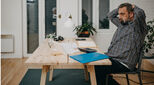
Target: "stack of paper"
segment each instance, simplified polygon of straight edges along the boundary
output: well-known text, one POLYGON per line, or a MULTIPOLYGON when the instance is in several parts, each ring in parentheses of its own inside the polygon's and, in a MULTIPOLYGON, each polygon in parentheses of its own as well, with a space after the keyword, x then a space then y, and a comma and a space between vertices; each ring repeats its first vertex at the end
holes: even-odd
POLYGON ((96 44, 92 41, 77 41, 79 49, 80 48, 87 48, 96 47, 96 44))
POLYGON ((67 54, 72 54, 76 52, 80 52, 79 51, 77 48, 77 44, 75 43, 70 43, 72 42, 68 43, 60 43, 60 44, 64 49, 67 54))

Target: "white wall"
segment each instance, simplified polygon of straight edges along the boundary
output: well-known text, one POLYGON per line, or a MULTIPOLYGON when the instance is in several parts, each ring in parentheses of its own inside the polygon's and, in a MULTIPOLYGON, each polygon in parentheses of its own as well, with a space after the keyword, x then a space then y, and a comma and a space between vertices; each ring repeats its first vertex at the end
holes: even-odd
POLYGON ((2 23, 1 30, 2 34, 12 34, 14 37, 14 53, 8 54, 2 54, 2 58, 6 58, 10 57, 11 58, 18 57, 22 57, 22 3, 21 5, 22 1, 23 0, 2 0, 1 3, 1 25, 2 23))

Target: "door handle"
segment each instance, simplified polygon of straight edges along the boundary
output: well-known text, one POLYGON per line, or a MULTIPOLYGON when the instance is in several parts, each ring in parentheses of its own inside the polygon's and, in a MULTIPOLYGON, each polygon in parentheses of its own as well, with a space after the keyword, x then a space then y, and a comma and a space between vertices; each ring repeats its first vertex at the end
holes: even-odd
POLYGON ((60 15, 59 13, 58 18, 61 19, 61 14, 60 15))

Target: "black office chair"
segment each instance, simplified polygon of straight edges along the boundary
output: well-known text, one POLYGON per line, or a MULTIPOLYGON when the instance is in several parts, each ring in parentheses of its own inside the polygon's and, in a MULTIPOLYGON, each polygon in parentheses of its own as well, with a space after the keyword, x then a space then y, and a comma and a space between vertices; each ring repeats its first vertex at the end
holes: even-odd
MULTIPOLYGON (((140 55, 140 56, 138 60, 138 65, 136 69, 135 67, 135 70, 127 72, 113 73, 111 74, 126 74, 127 84, 128 85, 130 85, 129 82, 128 74, 138 74, 138 78, 139 78, 140 85, 142 85, 141 74, 141 69, 140 71, 141 67, 141 65, 143 54, 142 56, 143 51, 139 51, 141 52, 140 55)), ((108 81, 109 75, 107 75, 106 80, 106 85, 108 85, 108 81)))

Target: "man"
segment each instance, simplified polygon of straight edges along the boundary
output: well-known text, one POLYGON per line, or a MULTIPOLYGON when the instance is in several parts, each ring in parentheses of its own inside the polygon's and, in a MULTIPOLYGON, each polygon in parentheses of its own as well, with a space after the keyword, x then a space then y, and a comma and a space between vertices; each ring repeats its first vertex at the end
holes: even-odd
POLYGON ((137 61, 139 58, 140 48, 142 47, 144 40, 145 36, 147 33, 145 17, 145 14, 143 10, 134 5, 132 5, 129 3, 124 3, 119 6, 119 7, 108 14, 108 18, 112 21, 112 23, 118 27, 118 28, 115 33, 112 40, 107 52, 106 55, 107 55, 111 58, 109 58, 112 63, 112 65, 110 66, 95 66, 96 76, 97 81, 98 85, 104 85, 105 83, 106 74, 114 73, 119 72, 125 72, 133 70, 136 67, 137 61))

